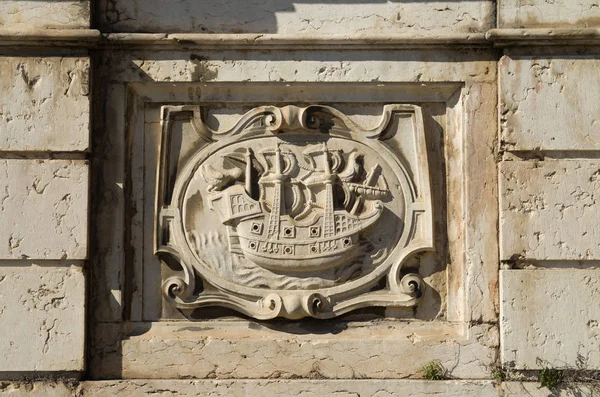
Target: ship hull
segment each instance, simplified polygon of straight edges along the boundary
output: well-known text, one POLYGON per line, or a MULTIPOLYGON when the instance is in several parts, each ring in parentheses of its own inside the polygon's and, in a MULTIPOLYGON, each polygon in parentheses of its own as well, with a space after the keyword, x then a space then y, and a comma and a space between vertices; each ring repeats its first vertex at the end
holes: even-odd
MULTIPOLYGON (((249 260, 264 268, 277 271, 278 270, 284 271, 305 272, 323 270, 338 266, 342 264, 346 261, 354 257, 358 248, 358 244, 354 243, 344 247, 344 239, 337 239, 329 241, 323 241, 316 243, 305 244, 299 243, 291 244, 284 242, 257 242, 256 240, 240 238, 240 243, 245 257, 249 260), (298 254, 298 252, 309 252, 313 250, 314 254, 298 254), (314 247, 321 247, 321 249, 331 249, 331 251, 325 251, 314 247)), ((345 238, 357 241, 357 235, 345 238)))
POLYGON ((229 230, 231 239, 237 243, 239 249, 248 260, 264 268, 289 272, 307 272, 324 270, 351 262, 356 256, 359 245, 359 233, 374 224, 381 215, 382 207, 378 206, 368 214, 361 216, 350 216, 342 211, 336 211, 334 216, 335 222, 335 229, 334 234, 326 237, 322 217, 318 217, 309 225, 297 225, 287 216, 281 216, 276 236, 269 236, 266 230, 267 219, 263 216, 254 216, 242 220, 229 230))

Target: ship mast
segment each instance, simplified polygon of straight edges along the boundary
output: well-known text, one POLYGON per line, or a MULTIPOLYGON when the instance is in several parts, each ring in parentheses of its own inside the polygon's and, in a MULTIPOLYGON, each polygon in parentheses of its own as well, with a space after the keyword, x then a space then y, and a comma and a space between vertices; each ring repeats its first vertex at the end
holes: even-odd
POLYGON ((282 173, 280 143, 278 143, 275 153, 275 174, 273 179, 274 187, 274 194, 271 211, 269 216, 267 234, 267 239, 277 239, 279 234, 280 217, 283 212, 282 202, 283 184, 282 182, 284 177, 282 173))
POLYGON ((247 193, 251 198, 252 196, 252 156, 253 154, 251 149, 247 148, 245 155, 245 189, 247 193))
POLYGON ((325 181, 326 188, 325 209, 323 217, 323 237, 331 237, 335 236, 334 204, 333 203, 333 185, 331 168, 329 162, 329 153, 327 148, 326 143, 323 143, 323 151, 324 171, 327 177, 325 181))

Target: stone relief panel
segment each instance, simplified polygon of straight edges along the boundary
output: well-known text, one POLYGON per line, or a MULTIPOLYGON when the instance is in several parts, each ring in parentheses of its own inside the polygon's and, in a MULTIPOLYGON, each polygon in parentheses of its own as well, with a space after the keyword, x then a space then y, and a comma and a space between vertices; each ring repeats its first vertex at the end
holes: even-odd
POLYGON ((369 128, 362 127, 334 107, 320 105, 279 107, 267 105, 253 108, 237 120, 231 128, 213 129, 204 122, 202 106, 162 106, 162 131, 156 200, 155 253, 171 271, 163 274, 163 290, 166 300, 183 312, 206 306, 224 306, 257 319, 312 317, 326 319, 369 306, 406 307, 415 305, 422 295, 424 284, 419 275, 402 269, 407 258, 419 251, 433 250, 432 208, 426 145, 421 108, 413 105, 384 105, 379 125, 369 128), (182 138, 170 133, 173 120, 183 114, 189 115, 195 136, 182 138), (183 144, 193 148, 183 161, 179 153, 183 144))
MULTIPOLYGON (((495 63, 466 61, 472 54, 458 57, 438 49, 432 56, 441 62, 422 63, 423 51, 343 53, 348 61, 321 59, 307 60, 302 52, 202 53, 208 59, 197 64, 220 71, 212 81, 197 82, 189 53, 162 52, 111 57, 95 89, 107 97, 103 123, 94 134, 95 156, 99 157, 95 189, 104 193, 98 203, 93 292, 95 321, 91 338, 90 365, 92 378, 255 378, 400 378, 417 376, 422 366, 436 356, 456 378, 488 378, 490 365, 497 361, 497 332, 493 295, 497 278, 497 246, 488 242, 496 234, 497 206, 493 207, 497 170, 493 151, 481 151, 482 144, 492 148, 498 138, 493 108, 485 98, 496 98, 495 63), (317 186, 308 178, 325 176, 324 157, 332 174, 333 214, 351 215, 353 207, 342 186, 366 183, 372 167, 379 165, 372 187, 391 192, 384 197, 366 198, 354 214, 362 218, 380 200, 383 213, 358 233, 358 244, 349 261, 369 259, 362 250, 382 223, 402 226, 383 236, 389 239, 388 257, 375 270, 365 266, 346 279, 322 276, 352 265, 345 262, 300 272, 251 264, 254 273, 271 275, 270 286, 256 282, 250 287, 223 265, 215 275, 216 261, 207 261, 218 254, 246 264, 250 262, 238 243, 237 251, 230 250, 229 219, 217 212, 217 202, 237 189, 260 205, 264 240, 273 203, 275 161, 279 147, 283 189, 280 218, 300 213, 294 206, 294 191, 301 191, 304 202, 322 203, 309 209, 319 221, 323 219, 326 187, 309 195, 317 186), (215 230, 221 234, 218 250, 197 249, 193 230, 215 230), (398 287, 409 273, 422 277, 418 290, 390 294, 388 281, 395 269, 398 287), (268 310, 270 293, 281 296, 281 308, 264 322, 257 317, 261 299, 268 310), (418 214, 414 236, 410 236, 411 210, 418 214), (342 313, 341 308, 360 301, 366 305, 342 313), (248 193, 246 189, 246 165, 251 164, 248 193), (319 284, 299 284, 312 276, 319 284), (317 123, 293 113, 316 116, 317 123), (282 280, 294 280, 296 287, 280 284, 282 280), (366 302, 378 294, 385 296, 377 302, 366 302), (351 163, 359 165, 354 178, 351 163), (320 300, 307 302, 315 292, 320 300), (291 302, 296 295, 306 300, 291 302)), ((280 234, 289 224, 279 223, 280 234)), ((296 227, 293 238, 302 236, 296 227)))

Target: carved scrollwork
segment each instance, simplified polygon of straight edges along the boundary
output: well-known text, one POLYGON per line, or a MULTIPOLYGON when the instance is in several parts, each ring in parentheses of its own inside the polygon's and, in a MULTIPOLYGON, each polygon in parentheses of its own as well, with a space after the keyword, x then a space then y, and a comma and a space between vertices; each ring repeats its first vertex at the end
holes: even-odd
POLYGON ((281 317, 296 319, 304 317, 331 318, 361 307, 376 306, 412 306, 420 299, 425 284, 416 273, 400 276, 405 259, 417 251, 433 249, 431 202, 427 154, 420 107, 409 105, 385 105, 380 123, 371 129, 364 129, 335 108, 319 105, 301 106, 266 106, 255 108, 241 117, 232 128, 221 131, 211 129, 203 120, 200 106, 163 106, 163 133, 156 202, 156 252, 164 263, 180 268, 181 275, 171 276, 163 282, 163 296, 181 310, 207 306, 224 306, 259 319, 281 317), (172 116, 183 112, 188 112, 199 139, 194 153, 181 168, 172 169, 171 136, 172 116), (197 277, 203 284, 200 292, 195 289, 197 277))

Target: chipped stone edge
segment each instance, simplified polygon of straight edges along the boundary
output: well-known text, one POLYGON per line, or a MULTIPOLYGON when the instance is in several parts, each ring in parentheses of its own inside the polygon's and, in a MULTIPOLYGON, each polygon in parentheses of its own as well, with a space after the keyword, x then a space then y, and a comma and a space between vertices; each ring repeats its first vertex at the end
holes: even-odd
POLYGON ((291 49, 319 48, 334 49, 376 49, 455 46, 478 47, 507 46, 524 46, 541 43, 550 45, 600 44, 600 28, 545 28, 523 29, 492 29, 484 33, 425 34, 417 35, 407 33, 389 34, 339 34, 329 35, 307 34, 215 34, 193 33, 104 33, 95 29, 20 29, 0 28, 0 46, 31 46, 48 45, 91 48, 136 47, 168 49, 173 48, 177 49, 193 47, 239 49, 291 49))
POLYGON ((484 34, 487 41, 492 43, 496 46, 506 47, 509 46, 526 46, 538 44, 549 45, 575 45, 579 44, 583 45, 588 44, 592 45, 600 43, 600 28, 520 28, 508 28, 504 29, 490 29, 484 34))

